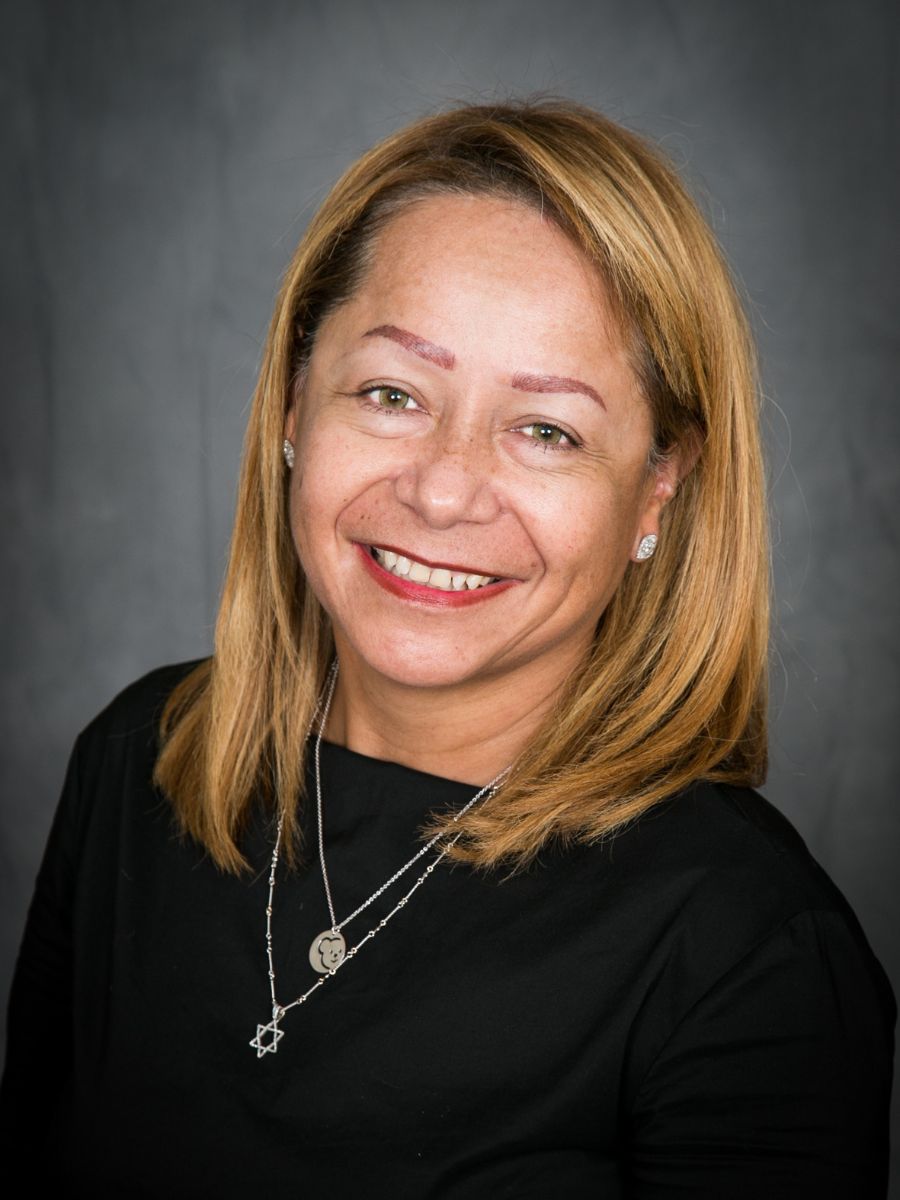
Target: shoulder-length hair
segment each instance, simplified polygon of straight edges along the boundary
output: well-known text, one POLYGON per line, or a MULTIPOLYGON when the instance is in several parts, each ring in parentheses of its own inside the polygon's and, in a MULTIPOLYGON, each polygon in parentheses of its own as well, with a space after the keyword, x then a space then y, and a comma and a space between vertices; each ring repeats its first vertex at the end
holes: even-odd
POLYGON ((435 194, 500 195, 531 206, 556 223, 594 264, 604 283, 653 418, 654 439, 649 468, 676 448, 696 463, 662 514, 659 549, 650 563, 632 564, 599 622, 591 651, 497 793, 463 818, 455 854, 476 865, 525 864, 551 839, 598 840, 699 778, 756 785, 764 777, 766 758, 766 682, 769 588, 764 482, 758 431, 758 393, 752 343, 732 281, 710 230, 671 167, 645 141, 599 114, 570 102, 540 102, 465 107, 418 121, 372 148, 342 176, 310 224, 287 270, 274 311, 247 433, 235 524, 212 657, 181 682, 164 709, 156 782, 171 799, 182 829, 203 844, 220 867, 237 871, 245 864, 238 844, 244 817, 261 797, 283 815, 288 851, 296 851, 307 736, 334 651, 330 623, 302 573, 290 533, 282 445, 286 412, 301 391, 305 367, 322 321, 352 295, 366 271, 379 230, 403 207, 435 194))

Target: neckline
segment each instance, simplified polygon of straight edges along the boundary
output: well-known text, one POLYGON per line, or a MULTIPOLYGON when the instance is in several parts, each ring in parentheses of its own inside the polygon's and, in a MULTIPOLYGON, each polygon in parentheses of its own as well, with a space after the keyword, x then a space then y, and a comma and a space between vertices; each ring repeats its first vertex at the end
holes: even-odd
POLYGON ((476 794, 480 785, 429 773, 390 759, 382 759, 366 755, 336 743, 331 742, 323 737, 321 744, 323 759, 329 759, 335 767, 342 768, 348 771, 370 771, 380 774, 396 775, 398 782, 404 780, 410 784, 429 785, 438 787, 442 790, 446 788, 458 789, 461 794, 476 794))
MULTIPOLYGON (((393 761, 370 757, 323 739, 321 747, 322 786, 326 828, 329 839, 342 832, 392 828, 403 833, 403 837, 416 839, 432 818, 456 812, 478 792, 478 786, 426 773, 393 761)), ((311 797, 312 813, 315 805, 314 765, 309 753, 307 797, 311 797)))

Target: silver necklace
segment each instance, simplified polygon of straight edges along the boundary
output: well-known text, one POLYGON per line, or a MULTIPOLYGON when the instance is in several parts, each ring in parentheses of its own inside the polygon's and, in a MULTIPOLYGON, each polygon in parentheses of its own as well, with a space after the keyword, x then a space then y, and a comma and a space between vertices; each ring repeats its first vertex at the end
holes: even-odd
MULTIPOLYGON (((284 1034, 279 1024, 287 1012, 305 1003, 313 993, 334 977, 338 970, 357 955, 364 945, 377 935, 402 908, 446 856, 461 836, 461 831, 444 843, 433 859, 391 910, 349 950, 341 930, 366 909, 445 837, 445 833, 439 833, 422 846, 415 855, 393 874, 343 921, 337 922, 325 861, 320 756, 321 742, 337 680, 338 664, 334 661, 327 684, 324 704, 320 701, 313 718, 321 711, 314 750, 319 858, 327 902, 332 925, 313 939, 309 954, 310 964, 320 976, 312 986, 289 1003, 282 1005, 277 1001, 272 922, 276 876, 283 831, 283 815, 279 816, 268 881, 269 886, 266 910, 266 949, 272 1018, 269 1023, 256 1025, 256 1036, 248 1042, 260 1058, 269 1053, 275 1053, 284 1034)), ((477 802, 494 791, 509 771, 507 767, 468 801, 451 819, 455 823, 477 802)))

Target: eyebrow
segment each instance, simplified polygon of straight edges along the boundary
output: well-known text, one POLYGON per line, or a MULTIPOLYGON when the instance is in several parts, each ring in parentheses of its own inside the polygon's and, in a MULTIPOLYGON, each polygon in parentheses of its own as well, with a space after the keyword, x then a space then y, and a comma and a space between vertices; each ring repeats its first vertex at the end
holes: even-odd
MULTIPOLYGON (((453 370, 457 361, 453 352, 427 340, 414 333, 390 324, 375 327, 365 332, 362 337, 383 337, 394 341, 406 349, 446 370, 453 370)), ((583 393, 606 410, 606 405, 600 393, 588 384, 575 378, 555 375, 518 372, 512 376, 511 385, 514 389, 534 393, 583 393)))
POLYGON ((597 403, 606 411, 605 403, 599 392, 588 384, 575 378, 543 374, 523 373, 517 373, 512 378, 511 385, 514 389, 536 393, 583 393, 597 403))
POLYGON ((365 332, 364 337, 384 337, 394 341, 406 349, 446 370, 454 370, 456 359, 452 352, 411 332, 392 325, 381 325, 365 332))

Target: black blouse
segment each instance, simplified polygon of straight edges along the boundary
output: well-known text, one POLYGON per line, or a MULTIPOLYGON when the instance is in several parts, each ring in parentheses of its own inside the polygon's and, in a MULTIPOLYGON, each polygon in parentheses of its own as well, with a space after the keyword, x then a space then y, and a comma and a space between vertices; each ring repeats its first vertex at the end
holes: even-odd
MULTIPOLYGON (((277 1052, 259 1055, 249 1043, 272 1015, 264 937, 273 823, 260 812, 245 837, 252 873, 239 879, 219 872, 198 847, 177 837, 167 804, 151 786, 159 708, 184 667, 158 670, 128 689, 82 734, 76 746, 36 889, 12 991, 2 1109, 4 1150, 29 1164, 29 1177, 64 1180, 70 1195, 164 1197, 386 1197, 721 1198, 883 1197, 886 1189, 886 1134, 894 1005, 889 986, 849 907, 784 819, 755 792, 701 784, 660 805, 603 845, 550 849, 526 872, 486 874, 442 863, 379 933, 301 1006, 286 1013, 277 1052)), ((476 789, 324 744, 322 756, 326 856, 339 921, 411 858, 429 812, 460 808, 476 789)), ((330 924, 308 812, 309 854, 300 872, 279 869, 272 926, 278 1000, 286 1004, 316 981, 308 959, 310 941, 330 924)), ((390 911, 434 856, 430 853, 343 929, 351 948, 390 911)))

